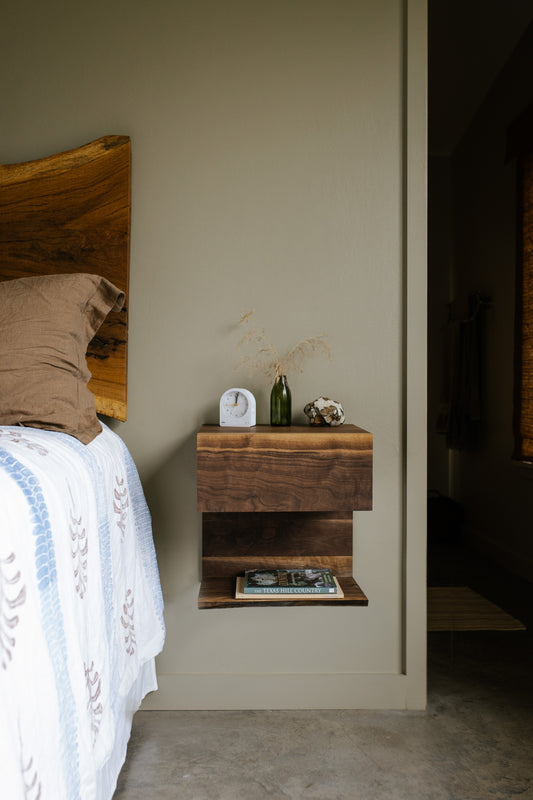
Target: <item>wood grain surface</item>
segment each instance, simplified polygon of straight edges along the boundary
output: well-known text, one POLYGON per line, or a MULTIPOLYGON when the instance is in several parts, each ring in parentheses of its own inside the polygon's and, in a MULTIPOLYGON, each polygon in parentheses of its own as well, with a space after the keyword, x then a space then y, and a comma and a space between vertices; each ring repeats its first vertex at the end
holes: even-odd
POLYGON ((39 275, 85 272, 104 276, 126 293, 126 304, 122 311, 110 314, 89 346, 88 365, 93 377, 88 387, 95 393, 97 412, 125 420, 127 412, 127 352, 130 226, 131 206, 131 144, 128 136, 107 136, 81 147, 34 161, 0 166, 0 280, 39 275))
POLYGON ((372 505, 372 434, 353 425, 344 425, 337 428, 306 426, 293 426, 281 429, 268 426, 258 426, 248 429, 221 428, 217 426, 202 426, 197 437, 197 476, 198 510, 223 512, 282 511, 331 511, 341 509, 370 509, 372 505))
POLYGON ((351 576, 353 572, 352 560, 353 516, 351 511, 343 513, 297 512, 275 513, 203 513, 203 550, 202 569, 203 577, 229 576, 235 577, 248 568, 287 567, 328 567, 338 576, 351 576))

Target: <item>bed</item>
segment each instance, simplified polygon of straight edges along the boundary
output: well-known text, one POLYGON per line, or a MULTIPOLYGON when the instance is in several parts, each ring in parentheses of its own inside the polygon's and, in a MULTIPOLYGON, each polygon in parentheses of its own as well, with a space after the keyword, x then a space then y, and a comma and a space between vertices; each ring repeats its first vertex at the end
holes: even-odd
POLYGON ((23 164, 0 166, 0 710, 1 796, 14 800, 111 800, 125 756, 133 718, 145 694, 156 689, 155 658, 164 644, 163 604, 149 514, 134 461, 108 418, 127 419, 127 369, 131 148, 128 136, 108 136, 79 148, 23 164))

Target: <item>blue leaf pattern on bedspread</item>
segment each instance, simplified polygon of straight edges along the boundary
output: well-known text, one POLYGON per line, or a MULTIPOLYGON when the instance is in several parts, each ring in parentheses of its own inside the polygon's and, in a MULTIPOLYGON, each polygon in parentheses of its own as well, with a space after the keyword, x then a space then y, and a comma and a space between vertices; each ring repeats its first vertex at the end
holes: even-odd
POLYGON ((58 591, 54 549, 46 505, 42 491, 38 481, 30 471, 2 448, 0 448, 0 464, 22 490, 31 510, 33 528, 32 532, 35 540, 35 555, 43 628, 54 671, 61 728, 67 733, 62 740, 62 750, 61 755, 69 799, 78 800, 80 789, 78 746, 74 701, 67 668, 66 642, 63 630, 62 614, 58 591))
POLYGON ((15 800, 111 800, 128 739, 132 716, 146 692, 157 689, 153 657, 162 650, 165 633, 162 596, 149 513, 135 464, 124 442, 104 424, 102 434, 86 446, 70 436, 59 432, 0 426, 0 605, 8 608, 10 654, 4 653, 5 669, 0 666, 0 703, 9 712, 0 717, 0 750, 3 764, 0 796, 15 800))

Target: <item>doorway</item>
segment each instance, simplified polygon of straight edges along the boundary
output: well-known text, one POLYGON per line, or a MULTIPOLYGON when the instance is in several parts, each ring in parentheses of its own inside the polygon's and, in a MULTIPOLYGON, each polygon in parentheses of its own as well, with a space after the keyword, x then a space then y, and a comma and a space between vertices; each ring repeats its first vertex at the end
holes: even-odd
POLYGON ((428 0, 428 110, 428 558, 428 585, 470 586, 513 615, 530 620, 530 582, 533 578, 533 551, 525 536, 526 519, 530 519, 533 476, 511 462, 512 432, 515 229, 515 174, 513 164, 505 163, 505 129, 531 99, 529 79, 533 65, 533 5, 527 0, 510 4, 504 0, 428 0), (456 333, 472 315, 472 297, 481 299, 475 346, 480 362, 466 361, 468 390, 479 390, 478 418, 460 406, 466 424, 472 422, 467 438, 454 438, 455 429, 450 430, 450 360, 464 355, 456 333))

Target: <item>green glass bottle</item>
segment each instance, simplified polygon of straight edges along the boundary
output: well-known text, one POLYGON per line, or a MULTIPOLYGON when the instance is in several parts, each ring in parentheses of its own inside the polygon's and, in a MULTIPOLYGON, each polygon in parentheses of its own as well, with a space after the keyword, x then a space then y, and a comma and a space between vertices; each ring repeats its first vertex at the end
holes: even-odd
POLYGON ((276 376, 276 378, 271 392, 270 405, 270 424, 273 426, 291 426, 291 392, 285 375, 276 376))

